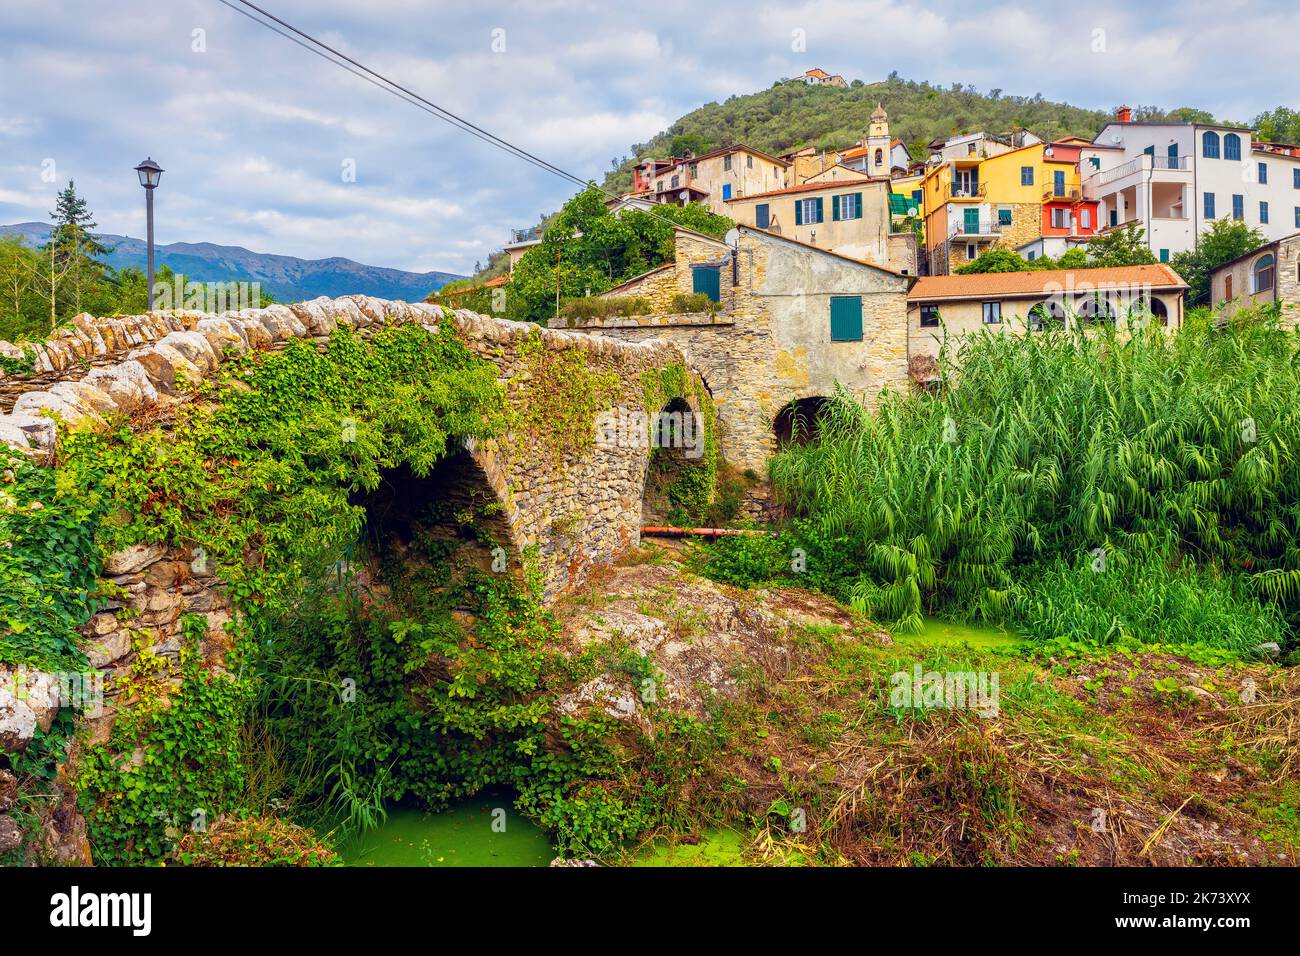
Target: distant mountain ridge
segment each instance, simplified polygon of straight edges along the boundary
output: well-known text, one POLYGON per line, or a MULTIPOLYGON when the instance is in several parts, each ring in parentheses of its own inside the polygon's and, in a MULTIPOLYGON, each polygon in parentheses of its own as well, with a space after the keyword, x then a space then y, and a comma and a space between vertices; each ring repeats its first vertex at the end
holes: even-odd
MULTIPOLYGON (((342 257, 310 260, 281 255, 256 253, 242 247, 205 243, 180 242, 156 246, 156 267, 165 265, 195 281, 207 282, 235 280, 257 282, 279 302, 292 302, 324 296, 354 294, 421 302, 429 293, 462 276, 444 272, 417 273, 362 264, 342 257)), ((145 267, 147 252, 146 242, 126 236, 103 234, 96 237, 112 251, 103 259, 114 268, 145 267)), ((0 235, 17 234, 29 245, 38 246, 49 240, 50 224, 28 222, 0 226, 0 235)))

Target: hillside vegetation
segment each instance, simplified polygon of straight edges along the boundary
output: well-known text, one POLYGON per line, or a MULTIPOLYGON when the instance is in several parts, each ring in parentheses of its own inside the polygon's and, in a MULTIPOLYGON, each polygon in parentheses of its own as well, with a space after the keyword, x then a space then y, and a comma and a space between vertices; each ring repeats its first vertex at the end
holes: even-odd
POLYGON ((1071 135, 1093 137, 1108 118, 1108 113, 1045 100, 1039 93, 1031 97, 1004 95, 1000 89, 981 94, 971 86, 941 87, 894 77, 870 85, 856 81, 847 89, 810 86, 801 82, 778 82, 765 91, 706 104, 682 117, 649 141, 635 146, 633 156, 607 177, 606 186, 616 188, 631 185, 631 168, 636 159, 680 154, 688 148, 698 152, 740 142, 776 155, 803 146, 829 149, 851 145, 863 136, 877 102, 888 111, 892 135, 906 143, 916 159, 924 157, 924 143, 968 130, 1002 131, 1022 126, 1047 139, 1071 135))

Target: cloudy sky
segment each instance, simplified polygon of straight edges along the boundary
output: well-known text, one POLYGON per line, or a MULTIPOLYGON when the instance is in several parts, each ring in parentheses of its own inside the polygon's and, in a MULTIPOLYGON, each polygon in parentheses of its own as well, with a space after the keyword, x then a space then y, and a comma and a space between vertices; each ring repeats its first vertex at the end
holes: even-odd
MULTIPOLYGON (((422 0, 257 0, 266 9, 475 123, 583 177, 601 178, 611 162, 698 104, 755 91, 816 65, 870 83, 891 73, 945 85, 956 82, 1108 109, 1119 103, 1198 106, 1225 118, 1246 119, 1280 104, 1300 105, 1300 6, 1292 0, 1092 0, 1087 4, 817 0, 796 3, 588 2, 581 0, 445 3, 422 0), (806 34, 806 53, 791 49, 796 29, 806 34)), ((573 187, 462 133, 361 81, 211 0, 0 0, 0 223, 47 219, 57 187, 73 178, 106 232, 144 235, 143 201, 131 167, 150 154, 167 169, 158 197, 158 241, 213 241, 311 258, 335 255, 403 269, 466 272, 502 243, 511 226, 527 226, 570 196, 573 187)))

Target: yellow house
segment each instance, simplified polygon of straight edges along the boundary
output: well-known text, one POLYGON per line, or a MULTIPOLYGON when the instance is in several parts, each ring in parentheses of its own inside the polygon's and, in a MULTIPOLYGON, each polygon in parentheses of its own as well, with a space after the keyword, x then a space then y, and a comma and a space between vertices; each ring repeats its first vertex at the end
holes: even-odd
POLYGON ((945 275, 992 248, 1014 249, 1046 234, 1075 235, 1085 219, 1089 230, 1096 227, 1095 215, 1053 214, 1044 207, 1060 206, 1069 210, 1082 199, 1077 147, 1037 143, 991 156, 960 156, 932 166, 923 177, 922 196, 931 274, 945 275), (1059 224, 1059 232, 1051 224, 1059 224))
POLYGON ((847 257, 914 274, 916 268, 907 264, 905 251, 891 247, 891 224, 888 180, 870 178, 842 167, 834 167, 840 172, 836 179, 828 170, 824 180, 732 199, 726 203, 726 214, 738 224, 756 227, 847 257))

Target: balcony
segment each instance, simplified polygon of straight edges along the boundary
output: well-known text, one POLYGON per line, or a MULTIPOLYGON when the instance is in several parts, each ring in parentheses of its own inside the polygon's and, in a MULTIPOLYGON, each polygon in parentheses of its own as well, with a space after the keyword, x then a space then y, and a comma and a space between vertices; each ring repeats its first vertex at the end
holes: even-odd
MULTIPOLYGON (((1087 178, 1083 184, 1083 194, 1089 198, 1097 198, 1099 193, 1108 186, 1133 177, 1138 180, 1186 182, 1191 178, 1177 174, 1189 172, 1189 157, 1154 156, 1144 153, 1117 167, 1100 171, 1087 178)), ((1124 183, 1123 189, 1135 183, 1124 183)))
POLYGON ((960 221, 954 225, 949 236, 949 240, 974 241, 997 239, 1001 234, 1003 226, 999 221, 988 219, 981 219, 976 226, 976 231, 970 231, 970 224, 964 221, 960 221))
POLYGON ((987 185, 982 183, 976 184, 949 183, 944 197, 948 200, 963 200, 984 198, 987 194, 987 185))
POLYGON ((539 227, 533 227, 526 229, 511 229, 511 236, 510 245, 540 241, 543 237, 543 230, 539 227))
POLYGON ((1076 202, 1081 200, 1082 196, 1081 189, 1076 187, 1072 188, 1066 188, 1059 191, 1053 188, 1044 191, 1042 199, 1043 203, 1050 202, 1076 202))

